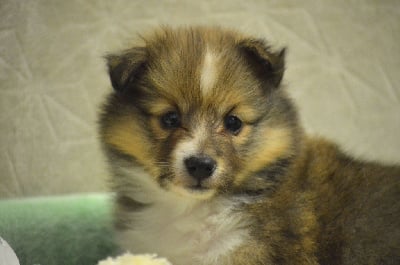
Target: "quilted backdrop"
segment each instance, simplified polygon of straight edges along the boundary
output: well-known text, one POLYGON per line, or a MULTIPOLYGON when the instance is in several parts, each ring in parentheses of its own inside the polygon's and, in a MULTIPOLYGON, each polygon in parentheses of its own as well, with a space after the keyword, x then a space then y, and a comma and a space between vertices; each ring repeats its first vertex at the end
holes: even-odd
POLYGON ((17 197, 105 190, 107 175, 104 159, 100 151, 96 131, 96 116, 104 95, 111 89, 102 57, 105 53, 127 47, 137 34, 162 24, 178 25, 205 24, 229 26, 266 38, 276 47, 288 46, 287 70, 284 82, 297 102, 306 131, 326 136, 340 143, 346 150, 360 157, 388 162, 400 161, 400 1, 350 0, 314 1, 278 0, 274 1, 260 0, 179 1, 79 0, 0 0, 0 197, 17 197))

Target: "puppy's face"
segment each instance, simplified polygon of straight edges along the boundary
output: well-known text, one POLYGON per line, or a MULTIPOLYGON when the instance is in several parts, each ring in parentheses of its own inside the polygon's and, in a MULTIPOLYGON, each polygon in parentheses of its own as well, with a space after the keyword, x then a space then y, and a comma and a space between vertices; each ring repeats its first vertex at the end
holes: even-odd
POLYGON ((102 139, 108 147, 131 157, 148 172, 154 183, 163 189, 183 195, 205 199, 221 193, 227 193, 242 189, 257 190, 267 188, 275 183, 274 169, 289 161, 294 152, 296 143, 296 119, 291 104, 279 87, 283 72, 284 52, 274 53, 261 41, 243 37, 235 33, 218 29, 165 29, 146 38, 143 46, 135 47, 120 54, 107 56, 111 80, 115 91, 108 100, 102 120, 102 139))

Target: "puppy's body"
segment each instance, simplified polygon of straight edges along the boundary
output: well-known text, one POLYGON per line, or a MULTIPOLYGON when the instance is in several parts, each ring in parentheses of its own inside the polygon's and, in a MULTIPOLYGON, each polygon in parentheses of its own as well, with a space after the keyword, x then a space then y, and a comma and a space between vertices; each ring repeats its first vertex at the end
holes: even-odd
POLYGON ((284 69, 284 50, 274 53, 261 41, 226 30, 205 28, 175 30, 165 29, 146 37, 143 45, 108 57, 111 80, 116 91, 108 98, 101 120, 101 135, 114 177, 113 186, 116 193, 116 220, 117 236, 123 248, 135 253, 154 252, 167 257, 176 265, 197 264, 211 265, 270 264, 400 264, 400 168, 357 161, 345 155, 334 145, 321 139, 309 138, 303 134, 295 109, 280 84, 284 69))

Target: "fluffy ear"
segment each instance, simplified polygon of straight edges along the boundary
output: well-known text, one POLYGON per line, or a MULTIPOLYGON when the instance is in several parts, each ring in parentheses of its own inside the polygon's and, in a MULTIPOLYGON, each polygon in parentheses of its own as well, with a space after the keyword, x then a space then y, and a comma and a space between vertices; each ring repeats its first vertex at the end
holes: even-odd
POLYGON ((263 40, 253 39, 246 39, 239 42, 239 47, 245 58, 257 76, 258 77, 269 83, 274 87, 278 87, 282 79, 284 71, 285 63, 285 48, 278 52, 272 52, 269 46, 267 46, 263 40))
POLYGON ((120 92, 124 91, 135 83, 140 76, 144 71, 146 67, 146 48, 142 47, 136 47, 123 52, 120 54, 111 54, 106 56, 107 63, 110 79, 113 87, 115 91, 120 92))

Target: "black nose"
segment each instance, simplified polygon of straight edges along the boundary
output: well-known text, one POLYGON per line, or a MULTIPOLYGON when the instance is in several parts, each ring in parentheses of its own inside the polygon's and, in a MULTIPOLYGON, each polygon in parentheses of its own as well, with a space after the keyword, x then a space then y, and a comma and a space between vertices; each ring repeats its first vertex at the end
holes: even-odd
POLYGON ((216 167, 216 161, 211 158, 207 156, 192 156, 184 160, 185 165, 188 172, 192 177, 200 181, 209 177, 212 175, 216 167))

